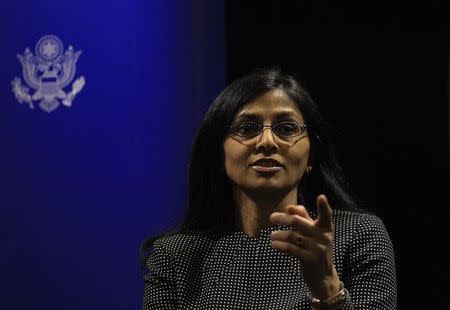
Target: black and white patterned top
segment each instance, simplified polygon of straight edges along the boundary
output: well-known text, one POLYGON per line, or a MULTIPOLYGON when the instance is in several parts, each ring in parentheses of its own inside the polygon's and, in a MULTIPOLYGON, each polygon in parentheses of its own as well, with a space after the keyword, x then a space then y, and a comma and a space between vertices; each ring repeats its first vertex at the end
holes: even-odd
MULTIPOLYGON (((202 232, 180 233, 161 237, 155 241, 153 251, 145 263, 149 271, 144 278, 143 310, 204 309, 311 309, 306 298, 307 288, 300 271, 300 258, 276 250, 271 247, 270 234, 273 230, 292 228, 287 226, 277 224, 261 230, 257 237, 251 237, 240 231, 221 237, 209 236, 202 232)), ((396 276, 393 247, 389 236, 382 221, 374 215, 334 210, 333 214, 334 230, 334 261, 336 269, 349 294, 343 309, 396 309, 396 276)))

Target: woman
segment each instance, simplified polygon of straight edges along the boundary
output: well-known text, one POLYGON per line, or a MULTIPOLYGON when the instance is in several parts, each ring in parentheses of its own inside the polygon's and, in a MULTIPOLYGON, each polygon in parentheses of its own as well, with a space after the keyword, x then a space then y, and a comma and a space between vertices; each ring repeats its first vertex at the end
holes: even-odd
POLYGON ((153 247, 153 252, 144 260, 147 269, 142 309, 396 309, 396 278, 392 243, 382 222, 378 217, 359 211, 346 188, 346 184, 331 144, 327 137, 325 123, 309 94, 294 78, 274 69, 264 69, 242 77, 225 88, 208 111, 193 145, 189 169, 189 206, 181 226, 177 231, 153 238, 143 244, 142 255, 146 248, 153 247))

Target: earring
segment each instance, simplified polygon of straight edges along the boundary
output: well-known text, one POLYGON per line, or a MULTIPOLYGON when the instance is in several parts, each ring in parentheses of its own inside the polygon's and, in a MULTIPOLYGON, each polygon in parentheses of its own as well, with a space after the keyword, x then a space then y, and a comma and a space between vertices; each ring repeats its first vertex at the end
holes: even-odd
POLYGON ((307 166, 305 171, 306 175, 309 175, 311 173, 312 167, 311 166, 307 166))

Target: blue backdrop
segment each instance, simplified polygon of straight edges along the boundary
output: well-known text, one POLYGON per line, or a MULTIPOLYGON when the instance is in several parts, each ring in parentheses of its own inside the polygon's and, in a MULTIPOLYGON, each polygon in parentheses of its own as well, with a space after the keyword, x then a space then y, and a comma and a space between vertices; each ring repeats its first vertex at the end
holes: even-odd
MULTIPOLYGON (((136 309, 140 307, 143 285, 139 272, 138 246, 146 237, 164 230, 177 222, 185 208, 186 166, 193 137, 206 110, 225 83, 224 62, 224 13, 222 1, 146 1, 142 0, 62 1, 7 0, 0 2, 0 194, 1 290, 0 309, 136 309), (37 41, 46 34, 56 35, 64 43, 64 52, 71 45, 82 52, 78 60, 74 80, 83 75, 87 83, 74 99, 71 107, 60 106, 50 114, 39 108, 37 100, 31 110, 26 103, 18 103, 11 88, 11 81, 18 76, 26 87, 17 54, 23 54, 27 46, 34 54, 37 41)), ((70 92, 71 84, 64 89, 70 92)))

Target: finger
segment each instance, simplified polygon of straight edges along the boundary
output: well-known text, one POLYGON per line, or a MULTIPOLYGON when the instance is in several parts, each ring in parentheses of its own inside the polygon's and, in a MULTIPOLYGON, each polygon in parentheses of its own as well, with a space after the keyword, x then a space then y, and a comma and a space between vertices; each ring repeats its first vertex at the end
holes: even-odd
POLYGON ((277 240, 273 240, 271 243, 273 248, 282 252, 287 252, 297 257, 305 258, 309 255, 308 251, 289 242, 281 241, 277 240))
POLYGON ((298 215, 293 215, 285 213, 279 212, 275 212, 270 215, 269 219, 271 223, 275 224, 279 224, 287 226, 291 226, 295 229, 306 235, 314 235, 314 223, 312 223, 308 220, 298 215))
POLYGON ((299 232, 292 230, 278 230, 272 232, 270 237, 272 241, 282 241, 289 242, 299 247, 304 247, 306 237, 299 233, 299 232))
POLYGON ((328 202, 327 197, 323 194, 322 194, 317 197, 316 202, 318 214, 317 224, 318 226, 323 228, 327 228, 332 231, 332 211, 331 207, 328 202))
POLYGON ((287 206, 287 211, 288 213, 293 215, 296 214, 301 216, 302 217, 312 221, 312 219, 306 209, 303 205, 291 205, 287 206))

